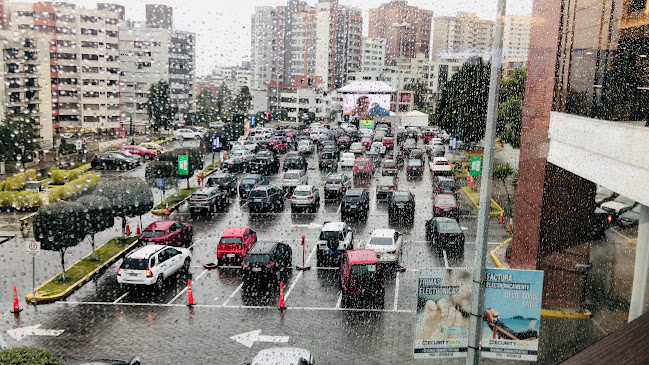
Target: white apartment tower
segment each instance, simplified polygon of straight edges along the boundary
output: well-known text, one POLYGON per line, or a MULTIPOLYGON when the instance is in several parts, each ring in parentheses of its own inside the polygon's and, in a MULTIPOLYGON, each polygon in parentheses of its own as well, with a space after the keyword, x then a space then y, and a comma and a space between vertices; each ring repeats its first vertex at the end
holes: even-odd
POLYGON ((530 40, 531 20, 531 16, 526 16, 506 15, 505 20, 503 38, 503 57, 508 58, 512 57, 517 58, 526 58, 528 55, 530 40))
POLYGON ((362 47, 361 68, 361 72, 374 72, 382 70, 385 66, 386 48, 386 40, 381 38, 375 38, 363 37, 362 47))
POLYGON ((433 58, 442 57, 452 57, 467 58, 472 55, 488 57, 492 44, 494 28, 494 21, 479 19, 475 13, 458 12, 456 17, 434 17, 432 54, 433 58))

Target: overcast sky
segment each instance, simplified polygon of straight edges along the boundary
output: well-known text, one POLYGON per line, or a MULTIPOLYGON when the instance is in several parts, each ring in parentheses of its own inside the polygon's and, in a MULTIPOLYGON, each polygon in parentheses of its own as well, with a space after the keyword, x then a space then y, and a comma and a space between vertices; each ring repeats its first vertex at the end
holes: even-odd
MULTIPOLYGON (((126 19, 145 20, 145 3, 156 3, 174 6, 174 25, 176 29, 189 31, 197 33, 197 76, 208 74, 215 65, 236 65, 250 57, 250 20, 256 6, 270 6, 285 5, 287 0, 113 0, 98 1, 126 5, 126 19)), ((475 12, 480 18, 495 20, 496 0, 409 0, 408 4, 433 11, 434 16, 454 15, 458 11, 475 12)), ((340 0, 339 4, 355 6, 363 9, 364 17, 363 32, 367 33, 368 9, 377 7, 389 0, 340 0)), ((506 14, 527 15, 531 13, 532 0, 510 0, 506 14)), ((97 1, 91 0, 69 0, 67 1, 87 8, 95 8, 97 1)), ((318 0, 306 0, 312 6, 318 0)))

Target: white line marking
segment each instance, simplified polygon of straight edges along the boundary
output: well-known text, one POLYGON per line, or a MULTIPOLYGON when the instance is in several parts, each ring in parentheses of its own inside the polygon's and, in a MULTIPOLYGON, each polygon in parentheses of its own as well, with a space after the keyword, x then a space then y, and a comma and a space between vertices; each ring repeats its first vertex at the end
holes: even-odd
POLYGON ((336 214, 340 214, 342 203, 340 203, 337 210, 336 214))
POLYGON ((202 238, 198 240, 193 242, 188 248, 189 249, 190 249, 195 245, 200 242, 204 240, 204 238, 202 238))
POLYGON ((448 270, 449 266, 446 250, 443 250, 443 256, 446 270, 447 268, 448 270))
POLYGON ((399 288, 399 282, 400 272, 397 272, 396 275, 395 293, 394 304, 394 311, 398 310, 397 309, 398 302, 399 288))
POLYGON ((129 294, 128 290, 126 293, 125 293, 114 301, 113 302, 114 304, 117 303, 129 294))
MULTIPOLYGON (((285 300, 287 299, 295 286, 297 282, 302 276, 304 272, 305 271, 300 271, 298 275, 295 279, 291 284, 285 296, 285 300)), ((305 264, 308 264, 310 261, 317 248, 317 243, 313 248, 308 257, 306 260, 305 264)))
POLYGON ((339 309, 341 308, 342 298, 342 291, 340 291, 339 294, 335 308, 339 309))
MULTIPOLYGON (((188 286, 187 286, 173 298, 166 304, 171 304, 183 294, 188 290, 188 286)), ((195 282, 197 280, 205 274, 208 270, 206 268, 195 280, 194 278, 195 282)))
POLYGON ((615 228, 611 228, 609 229, 622 237, 627 240, 629 240, 629 237, 626 236, 616 229, 615 228))
POLYGON ((244 284, 243 281, 228 298, 221 306, 225 307, 230 300, 241 290, 244 284))
POLYGON ((246 207, 244 206, 248 205, 248 204, 247 200, 244 204, 240 205, 241 208, 246 207))
POLYGON ((197 279, 193 279, 196 281, 200 279, 206 272, 207 274, 208 269, 205 269, 204 271, 200 273, 198 277, 195 278, 197 279))

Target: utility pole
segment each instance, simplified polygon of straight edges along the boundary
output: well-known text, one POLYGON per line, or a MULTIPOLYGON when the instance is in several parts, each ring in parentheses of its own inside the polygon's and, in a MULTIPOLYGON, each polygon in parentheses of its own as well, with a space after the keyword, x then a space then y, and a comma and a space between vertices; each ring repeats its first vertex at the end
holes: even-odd
POLYGON ((473 277, 469 335, 466 365, 478 365, 480 357, 480 344, 482 328, 483 314, 485 269, 490 212, 491 206, 493 162, 495 145, 495 136, 501 75, 503 34, 506 6, 506 0, 498 0, 497 17, 492 48, 488 105, 485 135, 484 154, 480 191, 475 263, 473 277))
MULTIPOLYGON (((393 26, 399 28, 400 32, 399 58, 397 65, 398 71, 398 79, 396 95, 396 109, 395 111, 399 117, 399 122, 401 122, 399 106, 400 96, 401 82, 402 76, 401 67, 403 55, 403 35, 404 29, 410 26, 410 24, 406 22, 401 23, 394 23, 393 26)), ((395 132, 393 147, 393 151, 394 161, 398 163, 397 161, 398 157, 398 139, 396 133, 396 127, 395 132)))

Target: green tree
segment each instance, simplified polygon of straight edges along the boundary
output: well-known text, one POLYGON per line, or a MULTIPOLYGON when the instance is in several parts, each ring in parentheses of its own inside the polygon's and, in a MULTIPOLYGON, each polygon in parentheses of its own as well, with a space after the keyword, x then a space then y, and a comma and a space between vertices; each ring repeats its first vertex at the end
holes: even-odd
POLYGON ((404 85, 404 90, 411 91, 413 92, 413 101, 416 109, 426 108, 428 105, 427 99, 431 93, 431 91, 424 83, 417 81, 416 83, 412 83, 404 85))
POLYGON ((520 137, 522 128, 523 108, 527 69, 523 67, 514 70, 507 76, 503 78, 501 85, 500 100, 498 111, 498 116, 497 129, 501 140, 515 148, 520 148, 520 137))
POLYGON ((178 111, 178 107, 172 103, 171 98, 170 86, 168 82, 161 80, 150 86, 148 99, 146 103, 146 108, 149 121, 153 130, 157 133, 161 130, 170 128, 178 111))
POLYGON ((224 83, 220 86, 216 104, 216 112, 219 117, 223 116, 228 110, 229 112, 231 97, 231 92, 224 83))
POLYGON ((29 117, 23 114, 16 114, 14 115, 6 115, 4 119, 0 124, 0 160, 5 161, 13 161, 22 163, 24 167, 25 162, 31 161, 32 153, 40 148, 39 144, 35 141, 40 137, 29 117))
POLYGON ((61 363, 57 357, 48 350, 43 348, 22 347, 13 348, 0 350, 0 364, 9 365, 60 365, 61 363))
POLYGON ((506 180, 508 177, 513 175, 517 172, 513 169, 509 163, 505 163, 494 167, 493 172, 493 177, 501 181, 506 192, 507 197, 508 209, 508 216, 512 217, 512 212, 513 214, 511 203, 511 199, 507 185, 506 180))
POLYGON ((33 218, 33 226, 35 239, 41 243, 42 249, 59 252, 62 271, 61 278, 65 282, 65 256, 66 250, 79 244, 86 236, 88 231, 85 222, 83 207, 80 203, 65 201, 60 201, 41 207, 33 218))
POLYGON ((206 89, 201 91, 197 98, 197 118, 199 123, 208 123, 214 120, 216 113, 214 103, 211 94, 209 90, 206 89))
POLYGON ((240 90, 239 94, 236 97, 233 104, 234 104, 232 110, 236 113, 248 114, 247 113, 251 106, 252 98, 248 86, 243 86, 240 90))
POLYGON ((88 195, 78 199, 76 202, 82 205, 83 209, 83 217, 85 220, 85 225, 86 233, 91 237, 92 255, 93 259, 96 259, 95 246, 95 234, 103 231, 114 226, 114 217, 112 213, 111 203, 106 197, 95 195, 88 195))
POLYGON ((486 127, 486 115, 488 98, 490 63, 485 63, 482 59, 478 58, 465 63, 446 85, 438 105, 435 119, 437 120, 438 125, 464 142, 476 142, 483 138, 486 127))
POLYGON ((195 172, 200 171, 203 167, 203 157, 198 148, 179 148, 174 150, 163 153, 157 156, 156 159, 157 160, 171 163, 174 167, 174 172, 179 179, 183 178, 187 178, 187 185, 189 188, 189 179, 193 176, 195 172), (178 155, 188 155, 188 175, 179 175, 177 167, 178 165, 178 155))
POLYGON ((135 178, 100 182, 96 189, 94 194, 105 197, 111 202, 111 208, 113 215, 122 218, 122 235, 125 235, 126 219, 128 217, 140 216, 150 211, 153 207, 153 195, 149 186, 142 180, 135 178))

